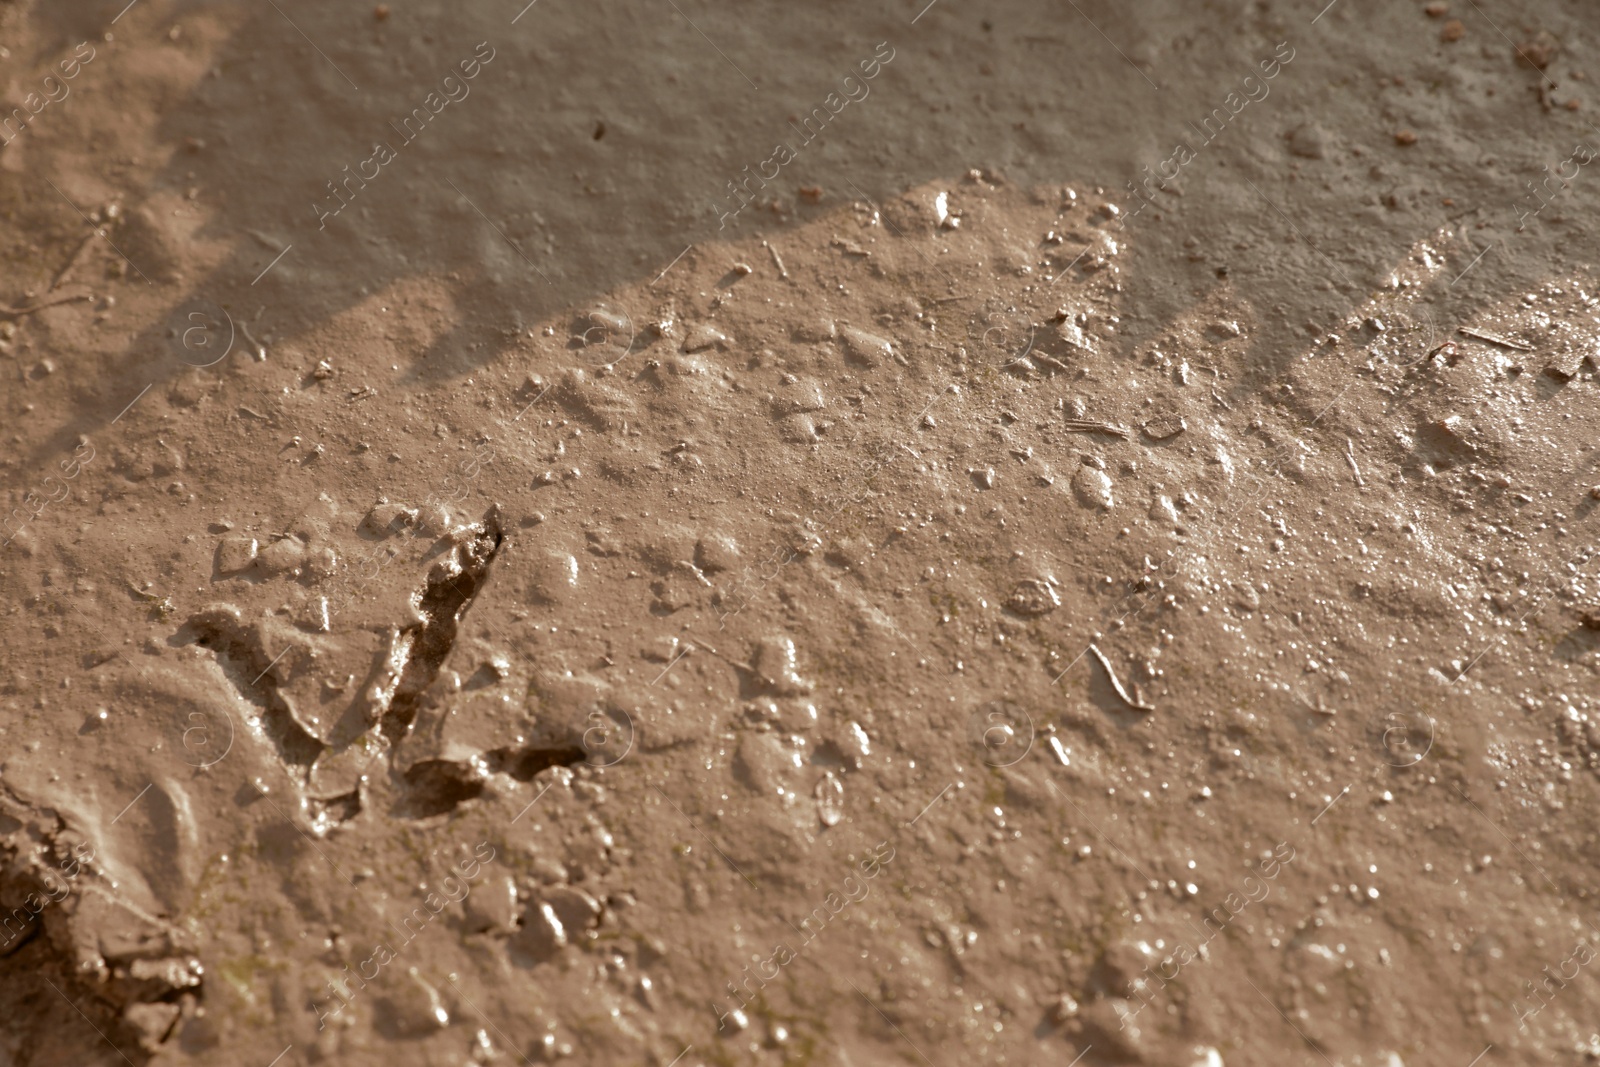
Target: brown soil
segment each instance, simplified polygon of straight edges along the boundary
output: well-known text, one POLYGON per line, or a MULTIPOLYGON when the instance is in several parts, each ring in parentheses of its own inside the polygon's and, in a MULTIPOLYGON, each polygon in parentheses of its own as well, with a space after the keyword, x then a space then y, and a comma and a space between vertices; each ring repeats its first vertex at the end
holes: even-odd
POLYGON ((773 5, 236 5, 168 0, 57 5, 0 3, 6 112, 0 168, 5 525, 0 527, 0 1065, 149 1063, 1224 1064, 1574 1063, 1600 1061, 1595 807, 1600 766, 1600 623, 1592 513, 1600 504, 1600 299, 1586 226, 1597 205, 1587 63, 1596 31, 1572 6, 1195 4, 773 5))

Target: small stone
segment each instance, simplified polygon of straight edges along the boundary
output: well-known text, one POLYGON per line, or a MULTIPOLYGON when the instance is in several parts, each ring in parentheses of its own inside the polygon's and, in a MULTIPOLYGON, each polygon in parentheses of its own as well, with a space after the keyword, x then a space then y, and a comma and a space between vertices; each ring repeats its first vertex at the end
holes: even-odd
POLYGON ((1167 440, 1185 431, 1187 427, 1186 422, 1182 416, 1175 414, 1162 414, 1154 417, 1146 421, 1142 427, 1144 434, 1153 440, 1167 440))
POLYGON ((736 262, 732 268, 732 272, 741 276, 747 276, 753 273, 753 269, 749 264, 742 262, 736 262))
POLYGON ((1550 363, 1545 366, 1543 374, 1562 382, 1568 381, 1577 376, 1586 357, 1582 352, 1568 346, 1553 357, 1550 363))
POLYGON ((558 605, 565 604, 576 591, 579 583, 579 565, 575 555, 551 549, 541 553, 535 553, 531 563, 532 579, 527 590, 530 599, 536 603, 558 605))
POLYGON ((515 884, 509 875, 494 875, 472 889, 464 902, 467 933, 508 932, 515 927, 518 900, 515 884))
POLYGON ((417 968, 411 967, 404 978, 395 983, 396 989, 384 1002, 395 1031, 409 1037, 422 1037, 443 1029, 449 1025, 450 1017, 436 988, 421 976, 417 968))
POLYGON ((363 532, 385 538, 405 527, 416 525, 419 518, 419 510, 385 500, 380 500, 364 518, 361 527, 363 532))
POLYGON ((996 483, 996 473, 992 467, 970 469, 969 473, 978 487, 985 490, 992 489, 996 483))
POLYGON ((574 938, 598 925, 602 907, 597 900, 587 892, 571 886, 561 886, 545 891, 543 899, 561 923, 569 939, 574 938))
POLYGON ((1457 19, 1451 19, 1442 25, 1440 36, 1441 41, 1448 43, 1453 43, 1461 40, 1465 33, 1464 23, 1457 19))
POLYGON ((1227 340, 1238 338, 1242 335, 1242 329, 1236 321, 1228 320, 1217 320, 1207 325, 1207 332, 1220 339, 1227 340))
POLYGON ((845 347, 846 354, 857 361, 870 366, 895 355, 892 343, 885 338, 857 328, 846 326, 839 331, 845 347))
POLYGON ((800 413, 812 413, 825 410, 826 402, 820 382, 807 378, 803 379, 790 376, 781 393, 774 398, 772 405, 775 415, 784 416, 800 413))
POLYGON ((1430 17, 1440 18, 1449 12, 1449 5, 1441 0, 1434 0, 1425 6, 1424 11, 1430 17))
POLYGON ((1086 463, 1080 466, 1074 475, 1071 484, 1075 495, 1084 506, 1111 510, 1114 506, 1114 499, 1112 495, 1112 481, 1106 473, 1086 463))
POLYGON ((726 347, 729 340, 726 335, 708 323, 701 323, 690 329, 683 344, 683 351, 687 353, 695 353, 715 347, 726 347))
POLYGON ((1027 617, 1038 617, 1054 611, 1060 604, 1059 596, 1048 582, 1031 579, 1027 579, 1018 583, 1008 598, 1005 606, 1013 613, 1027 617))
POLYGON ((1086 352, 1093 352, 1093 340, 1083 329, 1078 317, 1063 315, 1055 323, 1055 332, 1060 341, 1070 348, 1086 352))
POLYGON ((1559 42, 1547 31, 1540 31, 1537 35, 1516 45, 1515 53, 1518 64, 1529 69, 1546 70, 1560 52, 1559 42))
POLYGON ((710 534, 697 540, 694 556, 696 564, 707 574, 713 574, 731 569, 738 564, 740 557, 740 550, 736 541, 731 537, 724 534, 710 534))
POLYGON ((244 535, 232 535, 221 538, 218 545, 216 561, 218 570, 223 573, 236 573, 249 567, 257 559, 258 544, 255 538, 244 535))
POLYGON ((275 541, 259 551, 257 559, 261 569, 268 575, 276 575, 295 570, 303 564, 306 552, 306 545, 293 535, 275 541))
POLYGON ((1409 129, 1401 129, 1396 132, 1394 136, 1395 141, 1398 145, 1405 146, 1414 145, 1418 139, 1417 133, 1409 129))
POLYGON ((379 21, 386 20, 390 14, 390 7, 386 4, 377 4, 374 8, 373 14, 375 19, 379 21))
POLYGON ((1249 582, 1235 582, 1231 585, 1235 593, 1235 603, 1241 610, 1252 611, 1259 609, 1261 602, 1259 592, 1249 582))
POLYGON ((809 343, 819 343, 832 340, 837 336, 837 326, 833 320, 826 318, 817 318, 800 323, 793 328, 792 332, 795 339, 809 343))
POLYGON ((819 434, 816 422, 810 415, 796 415, 778 420, 779 434, 784 441, 797 444, 810 444, 817 441, 819 434))
POLYGON ((1329 136, 1324 128, 1315 123, 1307 123, 1295 129, 1290 136, 1290 150, 1293 154, 1304 158, 1319 159, 1325 158, 1329 145, 1329 136))
POLYGON ((661 663, 672 663, 678 658, 682 650, 678 637, 666 636, 658 638, 646 645, 642 652, 642 656, 646 659, 661 663))
POLYGON ((568 943, 565 927, 549 903, 542 900, 531 904, 524 913, 517 942, 522 949, 540 961, 549 959, 568 943))

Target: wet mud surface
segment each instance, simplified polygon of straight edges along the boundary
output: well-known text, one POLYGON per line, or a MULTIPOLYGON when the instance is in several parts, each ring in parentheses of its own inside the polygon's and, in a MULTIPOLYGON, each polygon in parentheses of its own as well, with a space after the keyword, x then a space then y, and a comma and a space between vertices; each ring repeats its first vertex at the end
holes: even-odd
POLYGON ((1573 1063, 1600 1060, 1595 801, 1600 762, 1595 512, 1600 506, 1600 286, 1592 262, 1592 25, 1574 5, 1105 5, 782 9, 223 5, 0 4, 7 111, 0 157, 5 524, 0 529, 0 1063, 1195 1064, 1573 1063))

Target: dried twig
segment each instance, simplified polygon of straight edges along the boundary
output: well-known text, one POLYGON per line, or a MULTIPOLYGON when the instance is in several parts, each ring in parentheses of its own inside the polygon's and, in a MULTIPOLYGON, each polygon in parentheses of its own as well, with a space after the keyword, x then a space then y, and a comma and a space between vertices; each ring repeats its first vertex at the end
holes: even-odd
POLYGON ((1129 707, 1140 711, 1153 712, 1157 710, 1152 706, 1136 700, 1128 694, 1118 679, 1109 660, 1096 645, 1092 644, 1087 648, 1098 660, 1104 669, 1118 697, 1129 707))
POLYGON ((1345 457, 1353 473, 1356 484, 1360 487, 1364 488, 1365 484, 1358 466, 1353 450, 1353 443, 1348 437, 1346 443, 1345 457))
POLYGON ((1084 420, 1069 419, 1065 421, 1065 428, 1070 432, 1099 433, 1126 439, 1130 436, 1126 428, 1113 424, 1084 420))
POLYGON ((789 276, 776 248, 766 241, 762 241, 763 245, 768 247, 772 259, 779 272, 779 277, 786 280, 789 276))
POLYGON ((1534 348, 1522 342, 1506 338, 1471 327, 1462 326, 1458 328, 1458 332, 1469 337, 1523 352, 1533 352, 1534 348))
POLYGON ((64 295, 51 299, 43 300, 35 304, 20 308, 8 308, 0 307, 0 318, 18 319, 37 312, 48 307, 79 301, 89 301, 93 299, 92 294, 88 293, 77 293, 64 295))

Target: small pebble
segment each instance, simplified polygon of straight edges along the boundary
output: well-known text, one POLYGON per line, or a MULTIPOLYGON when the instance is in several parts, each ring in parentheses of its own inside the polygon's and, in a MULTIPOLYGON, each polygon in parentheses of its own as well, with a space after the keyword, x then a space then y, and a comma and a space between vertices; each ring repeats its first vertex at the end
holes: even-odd
POLYGON ((1559 51, 1559 43, 1548 31, 1540 31, 1537 35, 1516 45, 1514 54, 1518 64, 1525 67, 1542 71, 1546 69, 1556 57, 1559 51))
POLYGON ((1101 470, 1086 464, 1079 467, 1072 480, 1072 488, 1080 503, 1087 507, 1111 510, 1114 506, 1111 479, 1101 470))
POLYGON ((1417 134, 1413 131, 1409 129, 1401 129, 1395 133, 1394 137, 1397 144, 1403 146, 1409 146, 1415 144, 1418 139, 1417 134))
POLYGON ((1319 124, 1309 123, 1295 129, 1289 137, 1291 153, 1304 158, 1318 159, 1325 158, 1329 142, 1328 134, 1319 124))
POLYGON ((1142 428, 1145 434, 1154 440, 1164 440, 1172 438, 1186 429, 1186 422, 1183 417, 1175 414, 1166 414, 1154 417, 1147 421, 1142 428))
POLYGON ((683 344, 683 350, 688 353, 695 353, 715 347, 721 347, 727 344, 729 339, 724 333, 707 323, 701 323, 692 328, 689 332, 683 344))
POLYGON ((1459 19, 1451 19, 1444 24, 1441 30, 1441 40, 1447 43, 1452 43, 1460 40, 1465 34, 1465 26, 1459 19))
POLYGON ((258 554, 258 542, 254 537, 235 535, 222 538, 217 556, 217 567, 221 573, 236 573, 245 569, 256 561, 258 554))
POLYGON ((1449 10, 1449 5, 1441 0, 1435 0, 1425 6, 1424 11, 1428 16, 1437 18, 1447 14, 1449 10))
POLYGON ((894 354, 893 344, 890 340, 864 330, 846 326, 839 331, 848 354, 856 360, 867 365, 874 365, 886 358, 893 358, 894 354))

